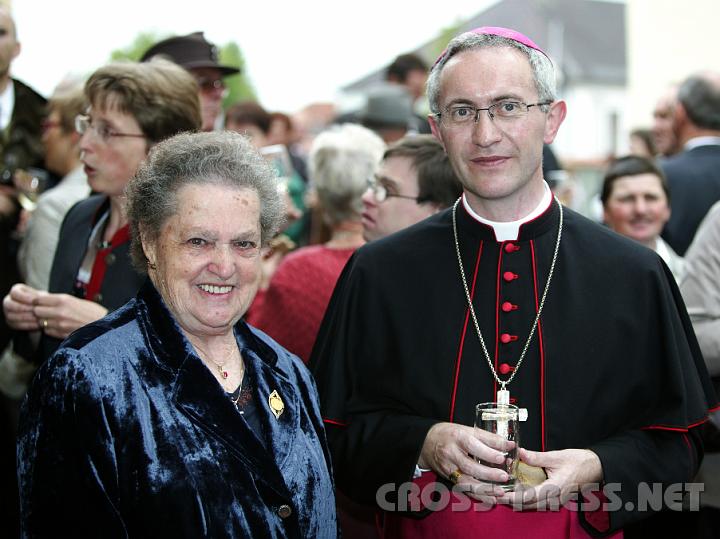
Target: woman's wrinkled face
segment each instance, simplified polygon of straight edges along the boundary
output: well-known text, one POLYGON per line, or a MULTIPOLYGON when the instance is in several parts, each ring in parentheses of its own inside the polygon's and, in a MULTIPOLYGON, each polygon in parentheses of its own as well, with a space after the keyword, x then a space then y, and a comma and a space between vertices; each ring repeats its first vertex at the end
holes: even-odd
POLYGON ((177 192, 177 211, 163 226, 156 242, 143 241, 143 247, 150 264, 149 276, 182 329, 191 337, 203 337, 226 334, 232 330, 232 326, 245 314, 257 291, 261 272, 260 199, 255 191, 208 184, 187 185, 177 192))

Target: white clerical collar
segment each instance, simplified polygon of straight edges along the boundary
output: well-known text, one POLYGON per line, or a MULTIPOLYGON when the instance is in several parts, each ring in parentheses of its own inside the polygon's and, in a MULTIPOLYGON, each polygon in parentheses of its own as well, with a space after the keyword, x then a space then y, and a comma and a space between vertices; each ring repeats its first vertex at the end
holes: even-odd
POLYGON ((684 150, 688 151, 700 146, 715 145, 720 145, 720 136, 700 136, 688 140, 684 146, 684 150))
POLYGON ((544 190, 543 197, 534 210, 524 217, 518 220, 509 222, 495 222, 482 217, 475 212, 470 206, 466 199, 463 193, 462 200, 464 207, 469 214, 477 221, 493 228, 496 239, 499 242, 517 240, 519 234, 520 226, 536 218, 547 210, 552 201, 552 193, 547 183, 543 180, 544 190))
POLYGON ((5 91, 0 94, 0 130, 6 129, 11 120, 14 107, 15 96, 14 95, 14 83, 12 79, 10 79, 6 87, 5 91))

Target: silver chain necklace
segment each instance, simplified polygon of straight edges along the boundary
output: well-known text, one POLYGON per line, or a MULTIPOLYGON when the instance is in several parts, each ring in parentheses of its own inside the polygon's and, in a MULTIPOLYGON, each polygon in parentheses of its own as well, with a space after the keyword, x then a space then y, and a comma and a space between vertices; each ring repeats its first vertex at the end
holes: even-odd
POLYGON ((553 197, 559 208, 559 221, 557 238, 549 273, 535 319, 518 361, 510 377, 505 381, 500 379, 494 367, 481 332, 473 305, 464 270, 459 244, 456 220, 456 211, 461 198, 457 200, 453 206, 452 216, 454 240, 459 266, 460 273, 470 313, 484 354, 489 367, 495 380, 501 387, 497 396, 498 403, 509 404, 509 392, 505 389, 512 381, 520 368, 535 332, 542 312, 553 275, 562 235, 563 223, 563 208, 558 199, 553 197))

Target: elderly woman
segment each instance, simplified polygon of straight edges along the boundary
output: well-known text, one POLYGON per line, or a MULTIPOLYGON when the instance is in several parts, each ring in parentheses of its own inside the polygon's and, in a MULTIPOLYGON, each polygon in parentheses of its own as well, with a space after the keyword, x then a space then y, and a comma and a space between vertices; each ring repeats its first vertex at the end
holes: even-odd
POLYGON ((9 325, 18 331, 43 331, 37 361, 42 364, 70 333, 121 306, 135 295, 143 279, 131 266, 124 189, 153 144, 178 133, 200 129, 201 119, 196 82, 184 69, 167 61, 159 60, 144 64, 128 63, 109 64, 94 72, 85 85, 85 96, 89 105, 87 113, 76 118, 75 126, 81 136, 79 148, 88 183, 95 195, 75 205, 65 216, 60 232, 47 292, 22 284, 16 285, 4 299, 3 306, 9 325))
POLYGON ((260 274, 261 250, 281 224, 282 210, 273 172, 242 135, 226 133, 182 134, 157 145, 127 190, 133 262, 150 276, 135 298, 109 316, 74 333, 37 373, 23 410, 18 454, 22 518, 26 535, 209 537, 336 537, 337 530, 329 458, 313 381, 301 361, 241 319, 254 297, 260 274))
POLYGON ((361 216, 363 194, 374 175, 385 148, 383 141, 371 131, 358 125, 346 124, 326 130, 316 138, 311 149, 309 164, 311 177, 323 217, 331 231, 330 240, 325 244, 305 247, 288 254, 279 265, 270 282, 268 289, 256 299, 248 316, 248 322, 264 330, 284 346, 307 362, 326 308, 338 277, 353 252, 364 243, 361 216))

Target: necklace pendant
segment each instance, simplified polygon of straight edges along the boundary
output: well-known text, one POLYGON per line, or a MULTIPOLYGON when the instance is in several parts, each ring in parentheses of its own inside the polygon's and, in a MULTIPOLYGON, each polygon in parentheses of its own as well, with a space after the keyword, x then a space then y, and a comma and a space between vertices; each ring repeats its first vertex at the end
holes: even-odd
MULTIPOLYGON (((509 390, 502 389, 497 391, 497 406, 510 405, 510 399, 509 390)), ((523 422, 527 420, 528 416, 528 412, 526 408, 519 408, 517 411, 517 419, 523 422)))
POLYGON ((227 379, 229 375, 227 371, 223 370, 220 372, 222 373, 222 377, 225 379, 227 379))
MULTIPOLYGON (((476 315, 466 277, 461 253, 457 227, 457 208, 461 201, 459 197, 452 207, 452 227, 455 250, 457 256, 459 271, 468 306, 481 348, 494 379, 500 386, 496 396, 496 404, 498 408, 510 406, 510 394, 506 388, 516 375, 521 366, 528 348, 538 327, 541 315, 550 286, 558 256, 562 235, 564 217, 562 203, 554 196, 554 200, 558 207, 559 216, 558 229, 553 255, 544 289, 537 309, 535 319, 532 325, 524 347, 517 362, 512 375, 506 381, 500 380, 489 354, 476 315)), ((528 416, 527 409, 522 408, 517 410, 517 418, 521 421, 526 421, 528 416)), ((501 374, 507 374, 501 367, 501 374)))

